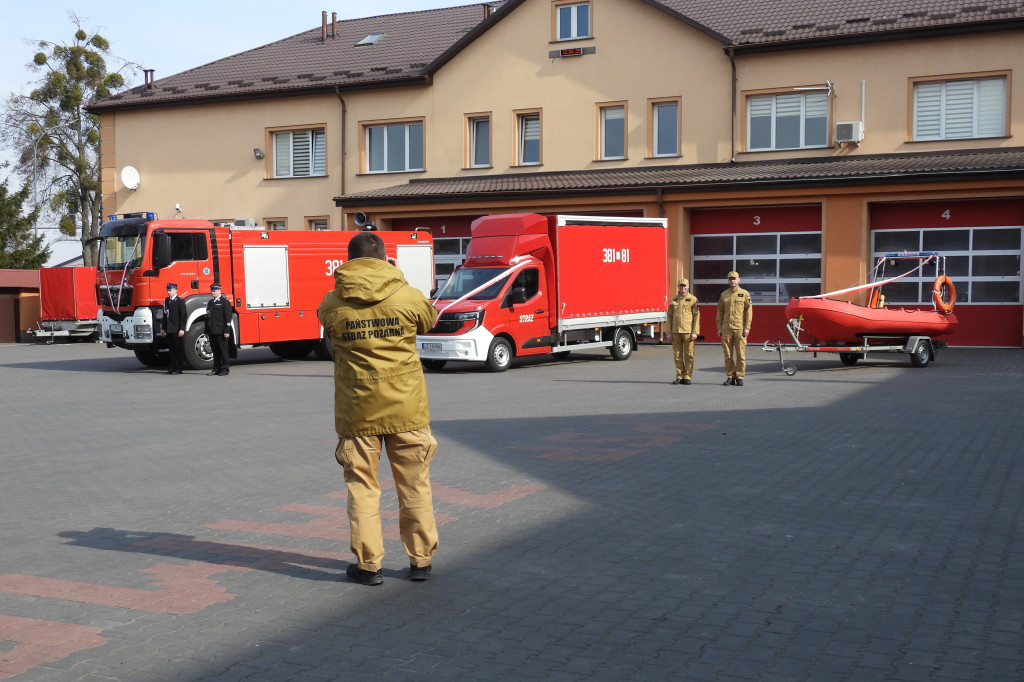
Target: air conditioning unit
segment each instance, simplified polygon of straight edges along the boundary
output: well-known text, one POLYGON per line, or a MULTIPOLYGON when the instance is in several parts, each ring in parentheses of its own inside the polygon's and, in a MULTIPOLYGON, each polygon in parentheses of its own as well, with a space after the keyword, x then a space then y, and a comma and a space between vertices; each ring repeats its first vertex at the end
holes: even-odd
POLYGON ((864 139, 864 126, 862 121, 854 121, 850 122, 837 122, 835 126, 835 141, 837 144, 848 143, 858 143, 864 139))
POLYGON ((234 219, 233 223, 234 227, 249 227, 247 228, 257 227, 258 224, 256 219, 252 218, 245 218, 241 219, 234 219))

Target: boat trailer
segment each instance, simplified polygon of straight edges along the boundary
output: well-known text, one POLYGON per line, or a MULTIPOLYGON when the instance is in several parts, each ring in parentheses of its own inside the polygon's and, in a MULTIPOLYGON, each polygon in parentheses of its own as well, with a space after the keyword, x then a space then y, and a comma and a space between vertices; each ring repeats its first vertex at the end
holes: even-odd
POLYGON ((862 337, 863 343, 856 345, 812 345, 804 344, 799 341, 799 333, 803 331, 798 317, 788 320, 786 326, 793 340, 793 344, 783 344, 781 338, 776 342, 765 341, 762 350, 769 352, 778 352, 781 370, 788 376, 796 375, 796 366, 785 364, 783 352, 797 352, 812 353, 815 358, 818 353, 838 353, 841 363, 848 366, 855 365, 861 358, 867 358, 869 353, 901 353, 910 355, 911 364, 915 367, 924 367, 935 358, 938 350, 946 347, 948 342, 921 335, 906 336, 878 335, 862 337))

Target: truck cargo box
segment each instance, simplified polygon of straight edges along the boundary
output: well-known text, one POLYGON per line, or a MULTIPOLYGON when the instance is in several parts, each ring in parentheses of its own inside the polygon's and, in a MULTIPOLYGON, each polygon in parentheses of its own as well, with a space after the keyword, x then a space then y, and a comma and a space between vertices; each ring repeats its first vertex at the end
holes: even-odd
POLYGON ((556 268, 556 310, 561 330, 608 323, 611 318, 664 313, 667 306, 667 223, 662 219, 606 220, 592 217, 551 215, 556 268))
POLYGON ((96 279, 96 269, 92 267, 57 267, 40 269, 41 320, 47 321, 95 320, 98 306, 95 293, 96 279))

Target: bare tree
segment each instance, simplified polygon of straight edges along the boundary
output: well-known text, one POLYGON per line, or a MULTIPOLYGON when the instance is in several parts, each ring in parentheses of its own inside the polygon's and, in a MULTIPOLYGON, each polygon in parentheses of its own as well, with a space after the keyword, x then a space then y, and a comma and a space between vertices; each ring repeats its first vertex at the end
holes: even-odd
POLYGON ((83 245, 83 257, 86 265, 96 265, 96 246, 88 240, 97 235, 101 224, 100 117, 88 112, 86 107, 124 87, 123 71, 134 72, 135 64, 124 62, 117 72, 108 72, 105 56, 109 53, 109 42, 98 34, 85 32, 77 15, 68 13, 76 29, 71 43, 38 42, 38 51, 33 58, 31 67, 41 75, 30 95, 13 94, 5 101, 3 139, 18 154, 15 167, 24 176, 33 175, 33 183, 58 221, 60 232, 70 236, 79 236, 83 245))

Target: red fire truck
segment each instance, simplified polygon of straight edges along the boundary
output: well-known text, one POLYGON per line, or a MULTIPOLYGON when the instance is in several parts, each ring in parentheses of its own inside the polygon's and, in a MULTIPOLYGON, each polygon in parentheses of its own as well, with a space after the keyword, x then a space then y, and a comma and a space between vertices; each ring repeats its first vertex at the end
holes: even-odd
POLYGON ((449 361, 483 361, 491 371, 505 371, 514 356, 549 354, 561 357, 574 350, 607 347, 615 360, 626 360, 635 348, 639 335, 653 336, 654 325, 665 321, 669 286, 667 268, 667 223, 665 219, 523 214, 484 216, 473 223, 466 259, 435 296, 434 304, 440 313, 438 322, 429 334, 417 338, 417 348, 425 368, 438 370, 449 361))
MULTIPOLYGON (((231 350, 233 356, 239 347, 267 346, 278 356, 297 360, 313 352, 322 359, 332 357, 330 341, 325 338, 315 313, 325 293, 334 288, 333 272, 347 257, 347 244, 355 232, 323 231, 277 231, 260 228, 243 228, 196 219, 158 219, 152 212, 114 216, 101 227, 97 287, 101 308, 99 312, 100 339, 109 346, 133 350, 140 361, 150 367, 167 363, 166 342, 159 334, 167 283, 174 282, 186 304, 188 323, 185 339, 186 363, 195 370, 212 367, 212 352, 204 327, 210 284, 219 283, 235 309, 231 350)), ((411 284, 428 294, 433 284, 433 240, 427 230, 379 233, 389 254, 411 284)))

